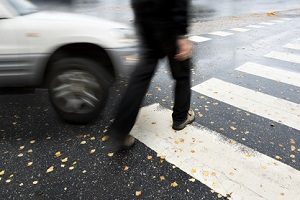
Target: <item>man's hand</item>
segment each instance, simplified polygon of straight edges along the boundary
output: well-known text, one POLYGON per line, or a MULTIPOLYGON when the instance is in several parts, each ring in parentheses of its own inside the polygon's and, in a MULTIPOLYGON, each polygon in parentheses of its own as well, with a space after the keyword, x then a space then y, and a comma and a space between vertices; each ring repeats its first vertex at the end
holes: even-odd
POLYGON ((183 61, 191 57, 192 53, 192 43, 187 39, 178 39, 177 42, 178 49, 178 53, 175 55, 175 59, 179 61, 183 61))

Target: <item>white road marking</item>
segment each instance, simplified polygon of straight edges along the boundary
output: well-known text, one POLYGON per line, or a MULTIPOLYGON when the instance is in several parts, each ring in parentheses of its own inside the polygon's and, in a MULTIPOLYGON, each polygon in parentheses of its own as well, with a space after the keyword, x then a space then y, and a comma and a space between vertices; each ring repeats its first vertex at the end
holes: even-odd
POLYGON ((262 28, 266 26, 256 25, 249 25, 245 27, 252 28, 262 28))
POLYGON ((250 31, 250 29, 240 28, 233 28, 229 30, 240 32, 245 32, 250 31))
POLYGON ((281 18, 279 19, 289 21, 293 19, 289 18, 281 18))
POLYGON ((283 52, 273 51, 265 55, 265 57, 272 58, 284 61, 291 62, 295 63, 300 64, 300 54, 289 53, 283 52))
POLYGON ((280 23, 284 23, 286 21, 282 20, 271 20, 271 22, 280 23))
POLYGON ((300 87, 300 73, 293 72, 280 69, 278 69, 271 67, 255 63, 248 62, 244 64, 236 69, 236 70, 250 74, 262 77, 276 81, 300 87))
POLYGON ((190 36, 189 39, 190 41, 198 43, 208 41, 212 39, 210 38, 198 36, 190 36))
POLYGON ((255 114, 274 121, 287 126, 291 127, 295 129, 300 130, 300 105, 293 102, 271 96, 266 94, 249 89, 230 83, 217 79, 213 78, 196 86, 192 88, 195 91, 202 94, 218 100, 233 106, 241 109, 255 114))
MULTIPOLYGON (((165 158, 169 162, 173 164, 188 174, 192 176, 223 196, 230 195, 232 200, 263 200, 267 199, 274 200, 299 199, 300 172, 289 166, 232 140, 227 139, 220 134, 202 127, 200 128, 189 125, 182 131, 175 132, 171 128, 172 121, 171 116, 172 112, 162 107, 158 103, 150 106, 142 108, 135 126, 131 133, 133 136, 165 158)), ((175 180, 180 184, 186 180, 175 180)))
POLYGON ((266 22, 262 22, 258 24, 265 25, 270 25, 268 26, 273 25, 274 25, 274 23, 266 22))
POLYGON ((222 31, 216 31, 214 32, 208 33, 208 34, 220 36, 224 37, 228 36, 233 35, 233 33, 222 31))
POLYGON ((300 43, 289 43, 287 44, 283 47, 292 49, 296 50, 300 50, 300 43))

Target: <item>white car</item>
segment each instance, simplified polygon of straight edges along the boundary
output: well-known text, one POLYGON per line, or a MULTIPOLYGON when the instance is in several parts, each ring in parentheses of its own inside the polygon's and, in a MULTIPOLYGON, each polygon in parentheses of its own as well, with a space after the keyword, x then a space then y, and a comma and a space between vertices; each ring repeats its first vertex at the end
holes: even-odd
POLYGON ((48 87, 50 99, 55 109, 62 118, 70 122, 86 123, 95 118, 101 110, 106 100, 108 89, 114 79, 118 76, 122 76, 130 73, 137 58, 137 43, 136 36, 132 28, 122 24, 94 17, 76 14, 44 11, 38 11, 35 6, 26 0, 0 0, 0 87, 48 87))

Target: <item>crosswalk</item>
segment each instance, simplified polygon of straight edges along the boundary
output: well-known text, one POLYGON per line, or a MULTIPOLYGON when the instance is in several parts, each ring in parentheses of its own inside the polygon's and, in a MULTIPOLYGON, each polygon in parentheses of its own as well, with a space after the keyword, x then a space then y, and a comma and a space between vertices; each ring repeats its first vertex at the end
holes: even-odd
MULTIPOLYGON (((242 27, 231 28, 227 30, 223 30, 215 31, 207 33, 207 35, 217 36, 224 37, 231 36, 235 34, 236 33, 244 33, 252 30, 253 29, 258 29, 267 27, 278 24, 281 24, 287 21, 289 21, 292 19, 288 18, 279 18, 279 19, 267 21, 268 22, 261 22, 257 24, 253 24, 242 27)), ((195 43, 200 43, 212 40, 212 38, 200 36, 201 35, 193 35, 189 37, 190 41, 191 41, 195 43)))
MULTIPOLYGON (((224 136, 224 135, 200 125, 191 125, 182 131, 176 132, 170 129, 171 119, 171 111, 157 104, 153 104, 142 109, 139 116, 137 123, 131 134, 147 146, 157 152, 159 156, 163 157, 168 161, 209 187, 223 196, 235 200, 244 199, 242 200, 270 199, 274 200, 299 199, 300 171, 280 161, 259 152, 224 136)), ((192 90, 198 94, 204 95, 218 101, 264 118, 293 129, 300 134, 300 104, 232 83, 216 78, 212 78, 192 87, 192 90)), ((249 61, 235 68, 235 71, 242 73, 246 76, 250 75, 273 81, 279 84, 284 84, 300 88, 300 73, 296 71, 289 71, 285 69, 255 62, 249 61)), ((299 43, 293 41, 283 46, 283 50, 279 51, 271 51, 262 57, 270 59, 275 62, 286 62, 300 67, 300 58, 299 43), (296 50, 292 54, 289 49, 296 50)), ((198 36, 193 38, 196 41, 206 41, 210 39, 198 36)), ((225 36, 227 33, 217 32, 215 35, 225 36)), ((293 149, 293 151, 299 151, 300 149, 293 149)), ((263 25, 268 25, 267 22, 263 25)))

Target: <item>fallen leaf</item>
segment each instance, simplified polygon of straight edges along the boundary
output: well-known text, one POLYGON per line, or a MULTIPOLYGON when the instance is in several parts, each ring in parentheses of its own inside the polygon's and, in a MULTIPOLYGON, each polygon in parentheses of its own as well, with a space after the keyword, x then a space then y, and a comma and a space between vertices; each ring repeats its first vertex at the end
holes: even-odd
POLYGON ((20 182, 19 186, 23 186, 25 184, 21 183, 20 182))
POLYGON ((165 179, 165 177, 164 176, 160 176, 160 181, 164 181, 165 179))
POLYGON ((291 151, 295 151, 296 149, 296 148, 293 144, 291 147, 291 151))
POLYGON ((95 137, 91 137, 90 140, 93 140, 91 141, 95 140, 95 137))
POLYGON ((28 166, 32 166, 33 162, 28 162, 27 166, 30 167, 28 166))
POLYGON ((4 175, 5 171, 6 170, 2 170, 1 172, 0 170, 0 176, 4 175))
POLYGON ((113 153, 108 153, 107 155, 110 157, 111 157, 115 154, 113 153))
POLYGON ((61 152, 59 151, 55 153, 55 157, 60 157, 61 156, 61 152))
POLYGON ((34 151, 31 149, 30 149, 26 152, 31 153, 34 151))
POLYGON ((96 149, 92 149, 90 152, 90 154, 91 154, 95 153, 96 149))
POLYGON ((267 16, 275 16, 276 14, 276 12, 269 12, 268 11, 267 16))
POLYGON ((141 196, 142 192, 140 191, 136 191, 135 194, 137 197, 141 196))
POLYGON ((54 168, 53 166, 52 166, 48 168, 46 172, 46 173, 50 173, 53 172, 54 168))
POLYGON ((65 166, 65 164, 61 164, 61 167, 64 168, 65 166))
POLYGON ((124 171, 128 171, 129 167, 128 166, 124 166, 124 171))
POLYGON ((150 156, 149 154, 147 157, 148 160, 151 160, 152 158, 151 154, 150 156))
POLYGON ((194 182, 197 180, 193 178, 190 178, 189 181, 194 182))
POLYGON ((230 130, 231 128, 234 132, 237 128, 233 127, 235 126, 230 126, 230 130))
POLYGON ((33 181, 34 186, 35 185, 38 184, 38 181, 33 181))
POLYGON ((74 165, 78 164, 77 163, 77 161, 75 161, 71 164, 74 165))
POLYGON ((23 157, 23 153, 19 153, 21 154, 18 154, 18 157, 23 157))
POLYGON ((11 181, 11 179, 7 179, 6 182, 6 183, 10 183, 11 181))
POLYGON ((33 144, 37 141, 34 140, 31 140, 30 143, 33 144))
POLYGON ((217 195, 218 198, 222 198, 223 196, 220 194, 217 195))
POLYGON ((25 147, 26 146, 20 146, 19 150, 23 150, 25 147))
POLYGON ((187 190, 188 194, 190 191, 188 188, 187 190))
POLYGON ((83 169, 82 173, 86 173, 88 171, 84 170, 83 169))
POLYGON ((66 158, 62 159, 61 162, 65 163, 65 162, 69 161, 68 160, 67 156, 66 158))
POLYGON ((81 143, 82 145, 87 143, 85 142, 87 141, 81 141, 80 145, 81 143))
POLYGON ((192 173, 196 173, 196 169, 194 168, 192 168, 192 173))
POLYGON ((205 177, 209 176, 209 172, 208 171, 204 171, 202 172, 203 176, 207 176, 205 177))
POLYGON ((70 169, 68 170, 73 170, 74 168, 74 166, 72 166, 68 168, 70 169))
POLYGON ((295 158, 295 155, 291 154, 290 156, 291 158, 295 158))
POLYGON ((276 155, 275 158, 279 160, 283 160, 282 159, 280 156, 276 155))
POLYGON ((291 144, 295 145, 296 144, 295 140, 291 138, 290 141, 291 144))
POLYGON ((177 187, 178 185, 176 181, 175 181, 171 183, 171 187, 177 187))
POLYGON ((103 142, 107 141, 109 138, 109 137, 110 136, 106 135, 102 137, 101 140, 103 142))

